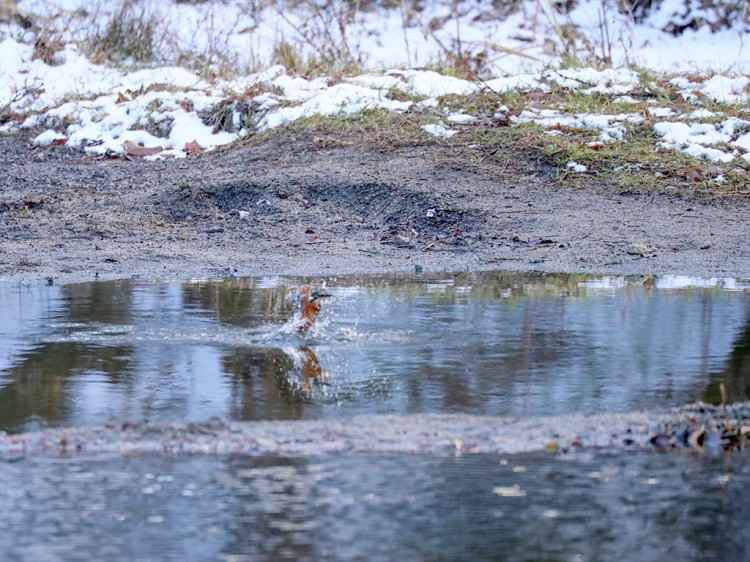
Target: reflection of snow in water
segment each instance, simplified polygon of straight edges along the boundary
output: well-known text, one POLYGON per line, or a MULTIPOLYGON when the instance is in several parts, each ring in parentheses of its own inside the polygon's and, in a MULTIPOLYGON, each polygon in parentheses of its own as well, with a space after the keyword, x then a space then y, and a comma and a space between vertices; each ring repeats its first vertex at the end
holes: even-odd
POLYGON ((721 288, 725 290, 739 291, 750 288, 750 280, 746 279, 722 278, 714 278, 706 279, 684 276, 665 276, 656 279, 656 287, 660 289, 673 289, 711 287, 721 288))
MULTIPOLYGON (((750 279, 718 278, 702 278, 686 276, 674 276, 668 275, 654 278, 654 286, 658 289, 670 290, 690 288, 720 288, 725 290, 738 291, 750 289, 750 279)), ((626 277, 618 276, 602 276, 602 277, 578 283, 579 287, 613 293, 617 290, 625 287, 642 285, 642 283, 633 281, 626 277)))

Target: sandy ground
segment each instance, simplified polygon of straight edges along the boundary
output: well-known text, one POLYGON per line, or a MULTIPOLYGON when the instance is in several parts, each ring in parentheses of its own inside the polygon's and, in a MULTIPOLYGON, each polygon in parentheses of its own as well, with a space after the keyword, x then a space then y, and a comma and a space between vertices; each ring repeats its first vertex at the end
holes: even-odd
POLYGON ((322 142, 317 137, 274 135, 186 159, 152 162, 92 158, 66 147, 31 148, 26 136, 0 137, 0 279, 44 284, 50 277, 56 283, 130 277, 165 278, 242 276, 260 274, 327 274, 409 271, 419 264, 425 270, 454 271, 499 269, 632 274, 677 274, 742 277, 750 274, 750 224, 747 203, 704 204, 674 195, 631 195, 593 182, 591 189, 573 190, 559 186, 543 164, 519 153, 509 166, 470 163, 444 146, 407 146, 394 148, 322 142), (631 255, 627 250, 631 243, 654 249, 645 255, 631 255))

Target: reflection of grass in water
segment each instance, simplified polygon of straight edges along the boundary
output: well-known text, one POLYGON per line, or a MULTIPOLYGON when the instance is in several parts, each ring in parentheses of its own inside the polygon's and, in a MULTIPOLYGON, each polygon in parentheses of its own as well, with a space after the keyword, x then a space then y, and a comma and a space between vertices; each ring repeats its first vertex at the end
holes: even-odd
MULTIPOLYGON (((469 299, 490 300, 501 299, 508 301, 538 297, 585 297, 600 293, 609 281, 611 291, 655 290, 659 278, 655 276, 627 276, 501 271, 445 273, 430 272, 422 274, 350 275, 337 276, 325 280, 336 299, 356 298, 357 293, 386 294, 394 298, 414 298, 428 293, 439 304, 451 304, 469 299)), ((273 341, 276 335, 290 335, 296 331, 296 326, 288 324, 294 312, 286 303, 287 296, 299 286, 311 282, 309 278, 288 277, 275 287, 259 286, 263 278, 248 278, 186 282, 182 288, 186 307, 193 306, 216 312, 220 322, 244 327, 260 320, 264 326, 269 322, 281 322, 282 328, 279 334, 271 334, 260 341, 273 341)), ((680 289, 681 293, 699 291, 703 294, 717 294, 723 291, 720 286, 684 288, 680 289)), ((326 303, 317 324, 330 316, 330 305, 326 303)), ((312 331, 316 336, 329 337, 330 333, 312 331)), ((519 242, 519 251, 524 251, 524 242, 519 242)), ((333 339, 346 338, 343 334, 333 339)))
POLYGON ((2 373, 6 385, 0 388, 0 429, 11 432, 29 430, 29 424, 54 425, 67 421, 70 411, 70 398, 74 395, 68 382, 82 373, 100 373, 113 383, 123 383, 125 374, 131 363, 132 347, 106 347, 77 342, 44 342, 22 356, 16 364, 2 373))

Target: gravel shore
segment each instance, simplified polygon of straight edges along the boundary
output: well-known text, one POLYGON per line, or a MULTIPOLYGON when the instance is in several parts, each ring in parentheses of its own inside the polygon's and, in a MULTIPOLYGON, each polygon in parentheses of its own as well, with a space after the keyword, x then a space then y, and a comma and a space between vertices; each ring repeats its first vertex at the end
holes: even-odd
POLYGON ((464 415, 427 414, 408 416, 362 416, 344 420, 241 422, 227 423, 217 418, 201 423, 127 423, 117 427, 72 428, 54 429, 17 435, 0 434, 0 458, 22 458, 32 456, 50 456, 160 453, 182 455, 209 454, 236 454, 298 456, 350 453, 475 454, 506 454, 541 451, 563 453, 590 450, 618 451, 647 448, 665 450, 687 449, 710 455, 746 445, 750 428, 750 403, 735 404, 725 409, 698 403, 665 411, 520 418, 505 418, 464 415))

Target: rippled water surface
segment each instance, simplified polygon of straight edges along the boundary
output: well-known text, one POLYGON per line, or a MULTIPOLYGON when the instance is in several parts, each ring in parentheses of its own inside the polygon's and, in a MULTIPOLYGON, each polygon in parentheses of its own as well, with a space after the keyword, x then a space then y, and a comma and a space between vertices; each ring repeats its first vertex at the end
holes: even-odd
POLYGON ((531 560, 588 560, 687 561, 748 559, 747 522, 750 512, 750 466, 746 455, 717 462, 675 454, 640 453, 568 457, 551 455, 478 456, 334 456, 315 458, 201 457, 142 457, 89 460, 77 458, 54 461, 44 458, 15 463, 0 463, 0 549, 4 559, 17 561, 78 560, 531 560))
POLYGON ((747 400, 750 391, 748 293, 743 283, 731 281, 489 273, 482 274, 328 278, 332 299, 325 299, 319 322, 310 334, 299 334, 290 320, 294 311, 285 304, 286 296, 304 281, 292 277, 160 283, 127 281, 44 287, 0 285, 0 429, 13 432, 59 425, 98 425, 111 422, 152 420, 200 421, 214 415, 234 420, 315 419, 377 413, 460 412, 476 414, 530 416, 576 412, 623 411, 683 404, 700 399, 717 401, 719 382, 724 382, 731 399, 747 400))
MULTIPOLYGON (((741 281, 487 273, 481 274, 330 278, 319 321, 310 333, 300 333, 286 297, 308 279, 272 278, 152 283, 138 280, 45 287, 0 285, 0 431, 19 432, 54 426, 99 425, 129 421, 202 421, 212 416, 237 420, 344 418, 360 414, 461 413, 527 417, 578 412, 630 411, 718 399, 722 382, 731 401, 750 397, 750 324, 748 286, 741 281)), ((750 509, 750 465, 746 452, 715 458, 643 451, 626 453, 483 455, 328 455, 297 457, 206 456, 14 456, 0 461, 0 560, 228 560, 747 560, 750 556, 745 535, 750 509)))

